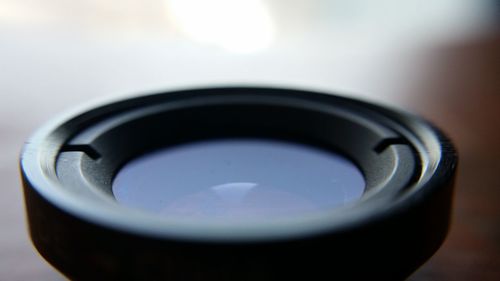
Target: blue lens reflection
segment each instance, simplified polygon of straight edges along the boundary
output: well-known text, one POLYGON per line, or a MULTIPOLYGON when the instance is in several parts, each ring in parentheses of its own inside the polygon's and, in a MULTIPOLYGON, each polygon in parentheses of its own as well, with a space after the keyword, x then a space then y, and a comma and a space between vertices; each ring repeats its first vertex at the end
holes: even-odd
POLYGON ((118 173, 113 184, 113 192, 117 201, 123 205, 156 213, 165 216, 208 220, 213 219, 231 220, 290 217, 313 212, 330 210, 360 198, 365 190, 365 180, 359 169, 344 156, 314 147, 296 143, 263 139, 222 139, 189 143, 159 150, 142 156, 128 163, 118 173))

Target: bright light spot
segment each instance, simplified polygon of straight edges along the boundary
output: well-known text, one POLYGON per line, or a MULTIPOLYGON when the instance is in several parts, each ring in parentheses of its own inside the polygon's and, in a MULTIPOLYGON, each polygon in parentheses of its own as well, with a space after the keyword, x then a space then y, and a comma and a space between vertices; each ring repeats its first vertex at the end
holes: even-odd
POLYGON ((225 201, 231 203, 238 203, 242 201, 247 193, 251 191, 251 190, 258 185, 256 183, 239 182, 229 183, 216 186, 211 188, 217 195, 225 201))
POLYGON ((176 28, 193 40, 206 44, 217 46, 232 51, 242 53, 254 52, 264 49, 271 43, 274 33, 274 25, 268 8, 262 0, 167 0, 167 11, 176 28))

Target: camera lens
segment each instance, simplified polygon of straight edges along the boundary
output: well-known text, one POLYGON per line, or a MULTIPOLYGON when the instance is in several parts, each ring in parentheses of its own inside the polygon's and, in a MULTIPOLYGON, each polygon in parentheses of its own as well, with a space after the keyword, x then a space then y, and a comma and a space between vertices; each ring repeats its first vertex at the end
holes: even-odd
POLYGON ((40 128, 26 144, 21 156, 21 169, 30 235, 34 245, 44 258, 72 280, 318 280, 328 278, 344 280, 403 280, 434 254, 443 241, 448 231, 457 156, 451 143, 438 129, 415 116, 381 106, 328 94, 286 89, 236 87, 188 90, 141 96, 97 105, 57 119, 40 128))
POLYGON ((360 198, 364 191, 365 183, 361 171, 349 160, 338 154, 307 145, 282 141, 258 139, 225 139, 221 140, 203 141, 180 145, 152 152, 131 161, 120 170, 114 180, 113 193, 117 201, 121 204, 167 216, 181 217, 187 219, 238 221, 245 219, 258 220, 300 215, 306 213, 330 210, 360 198))

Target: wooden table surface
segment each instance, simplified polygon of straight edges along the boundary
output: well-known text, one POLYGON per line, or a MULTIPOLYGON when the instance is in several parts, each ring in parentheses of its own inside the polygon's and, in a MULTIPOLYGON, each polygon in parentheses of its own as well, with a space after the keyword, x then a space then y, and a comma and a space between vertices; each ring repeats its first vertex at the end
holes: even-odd
POLYGON ((416 281, 447 280, 500 280, 500 32, 492 32, 415 51, 389 52, 373 52, 368 55, 343 51, 337 56, 314 57, 314 49, 299 59, 292 48, 285 54, 233 56, 210 50, 211 57, 207 60, 205 51, 183 43, 125 36, 118 41, 83 35, 75 36, 74 32, 40 33, 37 28, 7 27, 0 25, 0 254, 0 280, 19 281, 33 280, 44 281, 64 279, 36 253, 27 236, 22 195, 17 164, 18 154, 24 141, 32 131, 50 117, 65 109, 104 95, 141 92, 160 89, 218 84, 266 84, 292 86, 332 91, 358 92, 362 98, 407 109, 422 115, 442 128, 456 144, 460 157, 454 202, 454 213, 451 232, 440 250, 409 279, 416 281))
POLYGON ((456 188, 453 223, 450 234, 443 246, 430 261, 414 274, 411 280, 500 280, 500 158, 500 33, 488 37, 443 51, 439 59, 440 65, 430 70, 426 79, 422 81, 423 88, 422 95, 416 98, 413 108, 446 130, 457 146, 460 158, 456 188))

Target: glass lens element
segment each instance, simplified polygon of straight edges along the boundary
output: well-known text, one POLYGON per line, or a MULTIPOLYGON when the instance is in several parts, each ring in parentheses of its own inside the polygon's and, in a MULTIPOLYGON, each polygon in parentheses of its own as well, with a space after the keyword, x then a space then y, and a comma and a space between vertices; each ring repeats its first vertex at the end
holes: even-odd
POLYGON ((117 201, 123 205, 156 213, 165 216, 173 216, 178 218, 211 220, 233 220, 290 217, 318 211, 327 211, 360 198, 365 190, 364 177, 358 168, 343 156, 311 146, 289 142, 261 139, 220 139, 215 140, 195 142, 158 150, 135 159, 125 165, 116 176, 113 185, 113 192, 117 201))

